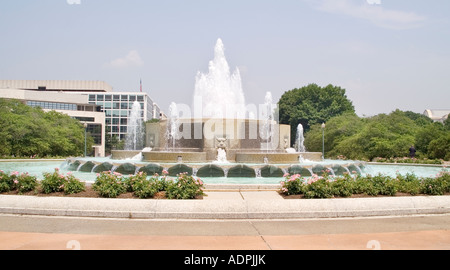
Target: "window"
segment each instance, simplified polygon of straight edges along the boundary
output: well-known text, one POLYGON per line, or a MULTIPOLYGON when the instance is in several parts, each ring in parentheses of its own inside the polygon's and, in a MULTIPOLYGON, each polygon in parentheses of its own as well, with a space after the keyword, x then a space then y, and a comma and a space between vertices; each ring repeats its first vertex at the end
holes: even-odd
POLYGON ((78 108, 76 104, 60 103, 49 102, 35 101, 27 101, 27 105, 31 107, 39 107, 43 109, 54 110, 68 110, 77 111, 78 108))
POLYGON ((111 95, 105 95, 105 101, 111 101, 112 100, 111 97, 112 99, 111 95))

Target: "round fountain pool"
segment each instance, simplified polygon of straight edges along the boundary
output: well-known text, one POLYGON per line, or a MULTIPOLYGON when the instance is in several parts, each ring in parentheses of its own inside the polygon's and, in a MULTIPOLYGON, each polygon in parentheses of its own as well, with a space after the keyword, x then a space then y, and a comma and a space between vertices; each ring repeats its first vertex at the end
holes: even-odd
POLYGON ((258 164, 218 163, 193 163, 185 164, 181 163, 161 164, 157 164, 126 160, 112 160, 108 158, 81 158, 72 160, 60 161, 6 161, 0 162, 0 169, 8 173, 15 171, 27 172, 41 180, 43 172, 53 172, 55 168, 60 169, 62 173, 72 172, 74 176, 89 183, 93 183, 98 173, 93 169, 107 162, 112 164, 111 170, 116 170, 122 165, 131 163, 134 167, 131 169, 137 172, 142 168, 151 165, 150 168, 158 168, 168 170, 171 175, 184 171, 199 177, 207 184, 256 185, 271 185, 278 184, 284 180, 283 173, 289 173, 294 174, 299 173, 306 177, 313 173, 321 174, 319 170, 327 169, 331 169, 330 174, 340 175, 345 172, 349 172, 365 175, 375 175, 380 173, 391 176, 398 174, 404 175, 411 172, 419 177, 434 177, 444 169, 444 166, 399 165, 366 163, 355 161, 327 160, 320 162, 308 162, 293 164, 276 164, 278 165, 258 164), (89 169, 89 165, 85 171, 79 170, 84 166, 90 162, 95 165, 89 169), (75 170, 71 166, 76 161, 80 161, 75 170), (339 169, 344 167, 348 169, 339 169))

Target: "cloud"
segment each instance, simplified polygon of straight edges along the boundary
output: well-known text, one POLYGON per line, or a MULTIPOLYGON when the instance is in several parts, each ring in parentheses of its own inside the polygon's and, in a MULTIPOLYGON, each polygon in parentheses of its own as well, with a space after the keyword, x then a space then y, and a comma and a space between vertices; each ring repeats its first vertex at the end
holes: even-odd
POLYGON ((391 10, 385 9, 381 2, 382 1, 362 0, 357 1, 353 0, 321 0, 319 1, 308 1, 318 10, 330 13, 347 15, 355 18, 367 20, 380 27, 399 30, 414 28, 421 26, 426 21, 426 17, 410 12, 391 10))
POLYGON ((106 64, 105 66, 111 68, 115 68, 120 69, 132 67, 140 67, 144 65, 144 62, 141 58, 139 54, 136 50, 132 50, 124 57, 115 59, 106 64))

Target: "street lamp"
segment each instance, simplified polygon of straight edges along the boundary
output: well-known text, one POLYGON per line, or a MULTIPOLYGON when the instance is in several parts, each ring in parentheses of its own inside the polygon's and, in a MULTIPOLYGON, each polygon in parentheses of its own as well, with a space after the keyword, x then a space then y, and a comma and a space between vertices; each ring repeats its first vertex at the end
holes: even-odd
POLYGON ((87 129, 88 125, 85 121, 83 125, 84 126, 85 132, 84 137, 85 141, 84 150, 84 157, 87 157, 87 129))
POLYGON ((324 143, 324 131, 326 126, 324 122, 321 127, 322 127, 322 147, 323 161, 325 158, 325 152, 324 148, 325 150, 324 143))

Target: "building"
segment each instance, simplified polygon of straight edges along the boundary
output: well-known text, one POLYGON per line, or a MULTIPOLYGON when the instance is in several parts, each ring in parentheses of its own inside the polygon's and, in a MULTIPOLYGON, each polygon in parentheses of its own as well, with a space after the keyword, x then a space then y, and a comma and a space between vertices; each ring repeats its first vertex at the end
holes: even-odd
POLYGON ((45 92, 45 94, 41 91, 6 88, 2 88, 0 85, 0 98, 15 99, 22 101, 23 103, 33 107, 40 107, 45 111, 50 111, 52 110, 69 115, 73 118, 77 119, 81 122, 87 124, 87 132, 89 132, 94 139, 94 145, 92 151, 94 156, 101 157, 105 156, 105 114, 101 112, 101 108, 97 106, 88 103, 88 97, 85 95, 75 94, 71 94, 60 92, 45 92))
POLYGON ((137 102, 141 105, 141 120, 145 122, 152 119, 160 119, 160 110, 157 104, 149 97, 147 93, 141 92, 113 92, 109 93, 101 92, 96 93, 89 93, 89 104, 93 105, 100 106, 102 111, 105 112, 107 131, 111 136, 117 136, 120 140, 124 140, 128 131, 129 118, 134 103, 137 102))
POLYGON ((22 100, 27 104, 31 106, 38 106, 45 110, 54 110, 68 114, 70 116, 88 124, 88 128, 96 143, 95 156, 104 156, 105 152, 105 135, 116 136, 121 140, 125 139, 127 132, 130 113, 134 102, 139 102, 141 106, 141 114, 143 122, 153 119, 160 119, 160 109, 156 103, 144 92, 113 92, 113 87, 104 82, 98 81, 77 81, 45 80, 0 80, 0 98, 13 98, 22 100))
POLYGON ((424 115, 436 122, 442 122, 442 123, 447 119, 448 119, 450 112, 450 110, 435 110, 427 109, 426 111, 425 109, 424 115))

